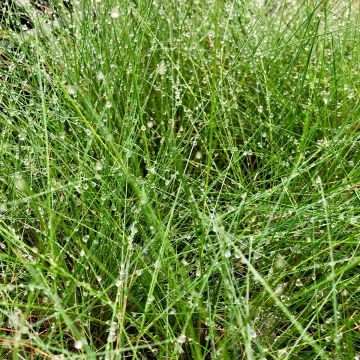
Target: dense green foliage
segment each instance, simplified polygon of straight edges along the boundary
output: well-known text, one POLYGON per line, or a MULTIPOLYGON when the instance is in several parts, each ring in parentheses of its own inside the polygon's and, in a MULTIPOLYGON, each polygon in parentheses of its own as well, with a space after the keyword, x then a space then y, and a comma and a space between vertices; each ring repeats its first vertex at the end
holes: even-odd
POLYGON ((59 20, 45 23, 48 15, 24 8, 35 25, 31 31, 1 29, 0 106, 0 276, 0 356, 4 359, 343 359, 360 359, 359 237, 360 233, 360 47, 360 11, 357 1, 341 1, 155 0, 76 1, 72 13, 58 5, 59 20))

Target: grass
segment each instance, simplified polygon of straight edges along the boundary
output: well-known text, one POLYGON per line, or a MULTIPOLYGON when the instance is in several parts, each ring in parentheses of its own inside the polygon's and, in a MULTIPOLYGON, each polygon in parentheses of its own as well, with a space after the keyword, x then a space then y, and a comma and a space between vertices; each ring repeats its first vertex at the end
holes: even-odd
POLYGON ((84 1, 75 4, 72 14, 63 9, 58 24, 43 25, 45 15, 33 16, 35 30, 13 31, 4 26, 1 32, 0 113, 0 246, 1 285, 0 290, 0 354, 3 359, 358 359, 360 355, 359 247, 360 181, 360 65, 359 28, 360 12, 357 1, 223 1, 217 0, 171 1, 84 1))

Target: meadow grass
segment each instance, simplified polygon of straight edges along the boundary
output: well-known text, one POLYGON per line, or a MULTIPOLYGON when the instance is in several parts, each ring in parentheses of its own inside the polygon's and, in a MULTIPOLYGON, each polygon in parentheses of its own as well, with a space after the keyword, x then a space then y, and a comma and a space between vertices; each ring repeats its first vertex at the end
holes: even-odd
POLYGON ((360 28, 360 11, 357 1, 299 0, 260 1, 220 0, 157 1, 139 0, 85 0, 75 3, 72 14, 61 8, 58 22, 44 23, 45 15, 29 12, 36 26, 31 32, 1 29, 0 106, 0 246, 0 357, 9 359, 360 359, 359 239, 360 189, 360 28))

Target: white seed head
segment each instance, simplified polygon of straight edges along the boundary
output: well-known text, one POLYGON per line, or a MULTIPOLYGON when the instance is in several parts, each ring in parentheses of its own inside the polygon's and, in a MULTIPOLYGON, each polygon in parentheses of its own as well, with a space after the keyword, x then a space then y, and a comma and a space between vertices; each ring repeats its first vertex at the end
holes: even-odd
POLYGON ((21 177, 15 180, 15 184, 16 188, 17 189, 21 191, 24 191, 26 188, 26 184, 25 180, 21 177))
POLYGON ((119 7, 116 7, 112 8, 112 9, 110 13, 110 16, 114 19, 115 19, 119 18, 120 14, 120 12, 119 7))
POLYGON ((75 87, 72 85, 67 85, 66 87, 66 91, 67 91, 69 95, 74 96, 75 96, 77 92, 75 87))
POLYGON ((113 135, 109 133, 109 134, 106 135, 106 141, 111 142, 115 139, 114 138, 113 135))
POLYGON ((105 76, 101 71, 97 73, 97 80, 101 81, 105 79, 105 76))
POLYGON ((182 335, 184 334, 180 335, 177 339, 177 341, 179 344, 183 344, 185 343, 187 339, 186 335, 182 335))
POLYGON ((189 263, 185 258, 183 260, 182 258, 181 264, 182 262, 183 266, 188 266, 189 264, 189 263))
POLYGON ((286 264, 285 258, 282 255, 278 255, 275 262, 275 268, 279 269, 283 268, 286 264))
POLYGON ((137 276, 141 276, 143 273, 143 269, 138 269, 137 271, 136 269, 136 274, 137 276))
POLYGON ((254 329, 250 329, 249 334, 252 339, 255 339, 257 336, 257 334, 255 330, 254 329))
POLYGON ((101 161, 99 161, 97 162, 95 167, 96 171, 99 171, 103 170, 103 165, 101 161))
POLYGON ((274 291, 274 295, 279 296, 283 294, 287 285, 287 282, 283 283, 281 283, 278 285, 274 291))
POLYGON ((158 64, 157 67, 156 71, 158 75, 163 76, 166 72, 166 66, 164 61, 160 61, 162 62, 158 64))
POLYGON ((81 340, 77 340, 76 342, 75 340, 74 347, 75 349, 80 350, 82 349, 83 345, 83 341, 81 340))
POLYGON ((25 7, 30 5, 30 1, 28 0, 17 0, 15 1, 19 6, 23 6, 25 7))

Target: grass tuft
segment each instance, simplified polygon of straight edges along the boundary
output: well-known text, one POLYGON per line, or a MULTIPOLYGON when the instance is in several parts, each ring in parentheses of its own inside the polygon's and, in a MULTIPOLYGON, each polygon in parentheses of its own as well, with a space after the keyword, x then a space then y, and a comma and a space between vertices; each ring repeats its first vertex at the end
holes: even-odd
POLYGON ((0 356, 5 359, 261 359, 359 359, 360 173, 360 65, 359 30, 360 11, 357 1, 241 1, 233 0, 151 1, 120 0, 76 1, 67 6, 49 0, 40 8, 26 2, 22 8, 13 6, 1 19, 0 54, 0 278, 0 356))

